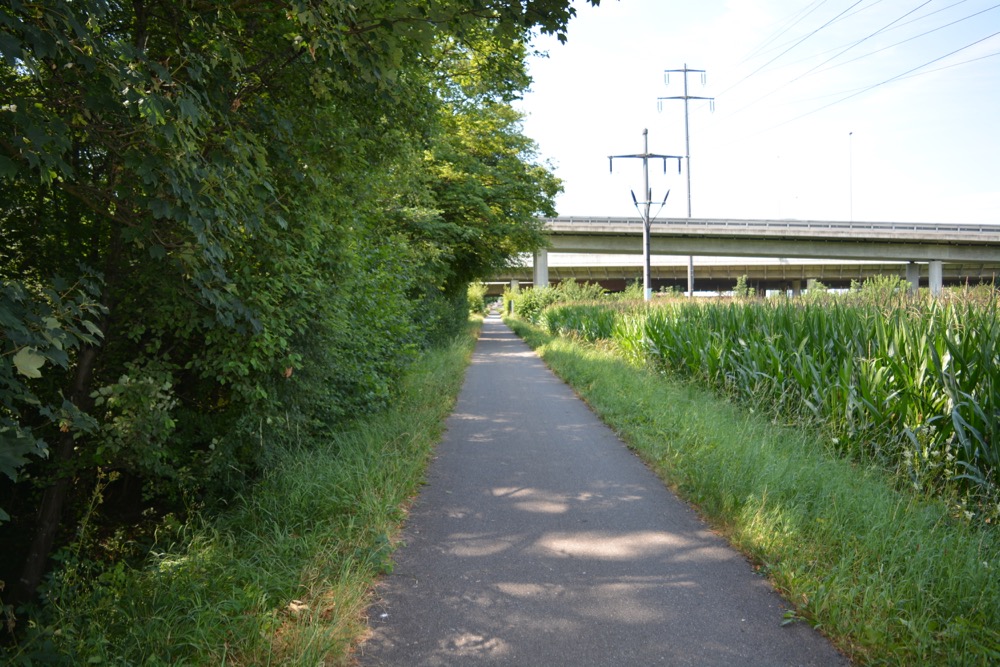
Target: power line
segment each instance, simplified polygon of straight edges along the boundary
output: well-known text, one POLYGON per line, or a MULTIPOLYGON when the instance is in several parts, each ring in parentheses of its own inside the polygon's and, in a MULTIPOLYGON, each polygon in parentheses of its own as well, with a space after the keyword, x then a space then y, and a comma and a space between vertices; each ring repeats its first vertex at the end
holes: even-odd
POLYGON ((934 0, 924 0, 924 2, 881 28, 861 39, 856 41, 839 52, 803 73, 789 80, 765 94, 759 97, 733 112, 734 115, 756 104, 779 91, 814 72, 819 68, 837 58, 853 48, 884 31, 894 24, 933 1, 934 0))
POLYGON ((994 33, 944 55, 938 57, 919 66, 885 80, 879 83, 868 86, 842 98, 772 127, 768 131, 803 118, 836 105, 881 86, 900 79, 906 78, 913 73, 930 65, 992 38, 1000 35, 1000 31, 994 33))
POLYGON ((796 20, 795 20, 786 27, 779 30, 770 37, 766 39, 750 53, 741 60, 739 64, 747 61, 759 54, 771 43, 797 25, 814 11, 827 2, 827 0, 815 0, 813 4, 804 8, 797 14, 792 16, 789 20, 795 19, 798 14, 803 14, 796 20))
MULTIPOLYGON (((1000 8, 1000 3, 971 14, 962 18, 958 19, 919 34, 900 41, 875 50, 843 62, 820 69, 817 73, 827 72, 843 65, 853 63, 881 52, 894 47, 933 33, 971 19, 990 11, 1000 8)), ((744 111, 770 96, 809 74, 816 72, 817 67, 822 67, 823 64, 828 63, 837 56, 828 59, 821 64, 785 83, 766 94, 727 114, 725 118, 730 118, 744 111)), ((915 21, 932 15, 943 10, 937 10, 912 21, 909 21, 903 24, 894 25, 899 19, 891 23, 865 38, 856 42, 851 46, 837 54, 839 56, 851 48, 875 35, 888 29, 890 30, 915 21)), ((846 93, 850 93, 846 99, 871 89, 871 86, 817 96, 809 99, 821 99, 844 95, 846 93)), ((842 100, 838 100, 806 114, 807 115, 823 109, 837 103, 842 100)), ((925 2, 909 12, 901 18, 913 13, 929 3, 925 2)), ((960 0, 944 8, 948 9, 968 1, 966 0, 960 0)), ((914 69, 919 69, 936 61, 932 61, 914 69)), ((911 70, 899 76, 904 77, 915 70, 911 70)), ((773 127, 779 127, 785 123, 782 123, 773 127)), ((794 120, 803 117, 798 115, 794 120)), ((896 80, 891 78, 889 81, 896 80)))
MULTIPOLYGON (((851 12, 849 7, 846 12, 839 15, 832 20, 829 25, 833 25, 869 10, 882 3, 885 0, 874 0, 872 3, 866 6, 858 8, 851 12)), ((806 58, 795 61, 790 64, 794 64, 813 57, 812 55, 806 58)), ((822 55, 836 49, 831 49, 813 55, 822 55)))
POLYGON ((762 135, 841 103, 869 91, 892 82, 908 79, 949 69, 994 57, 1000 56, 1000 51, 972 58, 925 71, 918 71, 936 62, 940 61, 999 35, 1000 32, 996 32, 944 55, 940 56, 911 69, 878 83, 856 89, 823 95, 809 99, 820 99, 843 95, 841 98, 805 113, 748 135, 744 135, 732 143, 740 143, 762 135))
POLYGON ((847 64, 853 63, 886 50, 952 26, 980 15, 987 12, 1000 8, 1000 4, 997 4, 964 17, 950 22, 927 31, 862 55, 847 61, 825 68, 819 72, 825 72, 847 64))
POLYGON ((993 57, 1000 56, 1000 51, 998 51, 993 53, 952 64, 939 67, 925 72, 921 72, 900 77, 899 80, 903 80, 948 69, 993 57))
MULTIPOLYGON (((725 117, 732 117, 793 82, 811 73, 879 33, 888 32, 925 19, 963 4, 969 0, 959 0, 940 8, 901 23, 899 21, 925 6, 932 0, 928 0, 877 31, 860 40, 855 41, 843 48, 834 56, 806 72, 785 83, 777 89, 730 113, 725 117)), ((750 78, 821 30, 835 23, 873 7, 883 1, 877 0, 872 4, 852 12, 851 11, 865 0, 859 0, 812 32, 796 41, 776 56, 722 91, 718 96, 724 95, 750 78)), ((837 64, 818 70, 822 73, 847 64, 853 63, 886 50, 970 19, 1000 7, 998 4, 900 41, 837 64)), ((817 0, 791 17, 794 22, 773 34, 739 62, 745 62, 760 52, 769 44, 803 20, 826 2, 826 0, 817 0)), ((795 62, 801 62, 808 59, 804 58, 795 62)), ((837 50, 829 49, 825 53, 837 50)))
POLYGON ((826 64, 866 41, 890 28, 890 27, 933 1, 934 0, 925 0, 924 2, 881 28, 848 46, 836 54, 802 74, 787 83, 792 83, 806 76, 826 64))
MULTIPOLYGON (((908 21, 894 25, 884 30, 884 32, 890 32, 925 19, 943 11, 945 11, 963 3, 968 2, 968 0, 957 0, 957 2, 916 17, 908 21)), ((828 48, 827 50, 805 57, 791 63, 789 64, 797 64, 809 60, 815 56, 821 56, 837 50, 843 48, 844 45, 828 48)), ((870 6, 862 9, 855 13, 855 14, 870 8, 875 5, 870 5, 870 6)), ((940 26, 931 31, 939 29, 946 26, 940 26)), ((877 53, 877 51, 872 53, 877 53)))
POLYGON ((786 49, 765 63, 736 83, 723 91, 720 95, 724 94, 747 80, 771 64, 796 47, 828 26, 849 11, 866 0, 857 0, 853 4, 836 16, 803 37, 786 49))
MULTIPOLYGON (((965 60, 925 71, 902 75, 896 80, 903 80, 949 69, 993 57, 1000 56, 1000 50, 993 53, 965 60)), ((784 106, 822 100, 834 97, 841 97, 848 93, 860 93, 868 88, 864 86, 856 88, 829 93, 782 103, 784 106)), ((779 127, 785 123, 773 127, 779 127)))
POLYGON ((951 4, 915 18, 898 25, 891 29, 894 30, 906 26, 934 15, 952 8, 958 5, 963 4, 969 0, 959 0, 951 4))

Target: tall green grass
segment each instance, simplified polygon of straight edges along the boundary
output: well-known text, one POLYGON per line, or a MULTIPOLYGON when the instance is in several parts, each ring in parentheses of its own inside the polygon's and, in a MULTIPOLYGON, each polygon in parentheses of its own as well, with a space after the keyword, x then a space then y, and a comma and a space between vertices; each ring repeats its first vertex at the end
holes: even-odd
POLYGON ((539 353, 680 495, 688 500, 756 564, 788 601, 787 622, 807 622, 819 629, 857 663, 877 665, 1000 665, 1000 538, 989 527, 955 518, 947 504, 893 485, 881 469, 848 460, 817 444, 814 430, 785 425, 758 410, 753 412, 692 382, 682 382, 651 367, 637 368, 609 345, 588 345, 572 337, 557 337, 514 319, 510 323, 539 353))
POLYGON ((610 302, 589 301, 585 302, 561 303, 549 306, 538 315, 538 324, 552 334, 565 335, 575 335, 589 341, 612 338, 622 315, 635 312, 642 307, 633 302, 624 301, 610 302))
POLYGON ((997 439, 1000 416, 1000 323, 996 296, 991 289, 954 293, 948 299, 922 300, 898 291, 882 290, 812 301, 778 300, 699 303, 673 300, 652 308, 619 312, 611 306, 551 309, 540 317, 560 324, 551 331, 574 331, 585 338, 610 337, 631 361, 654 364, 661 370, 695 379, 758 408, 780 421, 819 427, 829 445, 858 461, 873 462, 894 471, 914 489, 947 495, 960 510, 992 522, 1000 518, 1000 444, 997 439))
POLYGON ((47 587, 47 614, 29 618, 32 626, 19 644, 6 648, 3 664, 236 665, 284 665, 349 664, 351 647, 365 628, 363 616, 373 578, 391 568, 393 541, 403 517, 402 508, 418 487, 430 452, 453 405, 475 338, 471 331, 448 347, 427 353, 408 371, 391 409, 355 423, 319 443, 310 443, 281 453, 261 482, 230 502, 230 511, 184 524, 163 522, 150 557, 142 567, 118 566, 100 573, 80 571, 90 561, 70 551, 63 554, 64 565, 47 587))

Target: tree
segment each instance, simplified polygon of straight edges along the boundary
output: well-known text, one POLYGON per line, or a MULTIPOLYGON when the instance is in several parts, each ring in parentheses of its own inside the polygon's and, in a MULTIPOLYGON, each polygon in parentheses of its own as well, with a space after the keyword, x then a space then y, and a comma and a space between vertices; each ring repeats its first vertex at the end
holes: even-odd
POLYGON ((503 43, 493 34, 480 30, 463 40, 444 38, 438 46, 434 71, 439 77, 429 82, 439 101, 435 125, 426 142, 418 168, 426 191, 406 203, 410 211, 419 211, 400 225, 412 238, 433 248, 430 254, 447 267, 442 278, 446 291, 463 291, 473 281, 491 276, 517 258, 518 254, 534 250, 545 244, 538 215, 555 215, 553 198, 561 189, 561 183, 538 161, 536 144, 522 133, 521 115, 510 104, 529 83, 524 63, 526 52, 523 42, 503 43))
POLYGON ((17 587, 21 600, 35 591, 60 532, 65 506, 74 511, 102 469, 138 482, 117 501, 122 513, 153 497, 162 503, 190 497, 252 475, 265 453, 247 445, 247 426, 259 415, 286 414, 315 427, 385 401, 393 378, 430 328, 414 300, 449 293, 539 241, 530 217, 546 208, 557 184, 533 159, 507 102, 525 85, 522 44, 535 29, 563 36, 572 10, 567 0, 366 0, 305 0, 223 3, 162 0, 52 0, 30 3, 15 0, 0 9, 0 153, 2 261, 0 268, 0 469, 11 482, 0 489, 14 529, 38 523, 17 587))

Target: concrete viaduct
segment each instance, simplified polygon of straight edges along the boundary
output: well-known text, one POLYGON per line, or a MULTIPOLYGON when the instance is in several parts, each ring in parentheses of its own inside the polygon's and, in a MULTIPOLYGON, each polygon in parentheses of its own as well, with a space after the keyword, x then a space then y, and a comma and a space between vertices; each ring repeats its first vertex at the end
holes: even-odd
MULTIPOLYGON (((940 292, 947 272, 949 282, 958 282, 963 278, 971 282, 992 281, 1000 271, 1000 225, 971 224, 774 220, 691 219, 655 219, 651 225, 651 255, 709 256, 739 258, 776 258, 787 264, 806 266, 822 259, 822 266, 836 265, 839 259, 843 265, 881 265, 882 271, 894 262, 904 263, 906 278, 916 287, 920 281, 922 265, 926 265, 927 281, 932 293, 940 292)), ((549 285, 548 252, 614 255, 642 254, 642 219, 636 218, 557 217, 543 219, 550 247, 535 253, 532 278, 535 285, 549 285)), ((797 271, 793 272, 790 285, 794 290, 797 271)))

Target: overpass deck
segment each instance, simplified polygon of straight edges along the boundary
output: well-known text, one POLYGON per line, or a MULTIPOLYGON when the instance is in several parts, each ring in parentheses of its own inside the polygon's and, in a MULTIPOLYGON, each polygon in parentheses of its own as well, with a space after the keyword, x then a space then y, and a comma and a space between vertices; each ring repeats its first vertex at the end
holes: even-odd
MULTIPOLYGON (((867 239, 888 238, 920 241, 930 238, 945 240, 1000 243, 1000 225, 986 224, 905 222, 882 222, 774 219, 665 218, 652 220, 652 228, 658 230, 672 228, 679 233, 727 233, 772 236, 794 236, 839 238, 860 236, 867 239)), ((637 217, 609 217, 565 216, 552 218, 543 218, 547 228, 555 232, 562 229, 575 230, 577 225, 584 225, 595 231, 602 228, 617 230, 621 226, 635 230, 641 228, 642 220, 637 217)))
MULTIPOLYGON (((876 261, 1000 261, 1000 225, 931 223, 700 219, 655 219, 651 225, 652 254, 741 256, 748 257, 787 257, 876 261)), ((636 218, 559 217, 543 219, 553 252, 640 253, 642 245, 635 243, 642 231, 642 219, 636 218)))
MULTIPOLYGON (((929 283, 933 292, 941 288, 944 264, 977 265, 986 270, 1000 266, 1000 225, 953 223, 824 221, 820 220, 763 220, 666 218, 653 221, 650 227, 650 255, 671 255, 850 261, 871 263, 888 262, 907 262, 906 276, 916 285, 921 275, 916 262, 928 263, 929 283)), ((538 252, 533 260, 535 284, 548 284, 547 253, 642 254, 643 220, 637 217, 575 217, 542 218, 549 243, 549 250, 538 252)))

